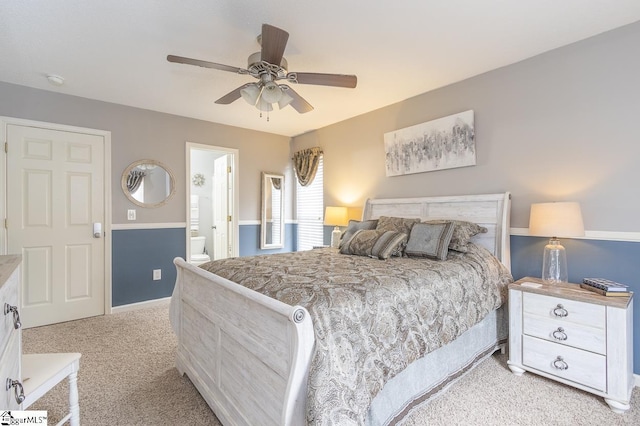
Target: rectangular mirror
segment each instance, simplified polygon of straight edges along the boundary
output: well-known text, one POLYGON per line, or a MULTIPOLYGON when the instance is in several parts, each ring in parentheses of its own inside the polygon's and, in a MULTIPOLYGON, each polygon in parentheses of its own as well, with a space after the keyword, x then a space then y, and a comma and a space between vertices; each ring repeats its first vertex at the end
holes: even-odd
POLYGON ((284 176, 281 175, 262 172, 262 205, 261 228, 261 249, 282 248, 284 244, 284 176))

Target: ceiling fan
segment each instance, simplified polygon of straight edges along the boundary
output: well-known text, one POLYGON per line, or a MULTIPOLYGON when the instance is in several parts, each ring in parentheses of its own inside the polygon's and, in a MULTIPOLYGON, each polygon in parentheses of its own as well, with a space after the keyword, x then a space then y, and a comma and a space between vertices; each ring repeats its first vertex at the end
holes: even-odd
POLYGON ((262 24, 262 33, 257 37, 261 47, 261 51, 249 55, 247 69, 173 55, 167 55, 167 61, 172 62, 198 66, 236 73, 250 75, 260 81, 248 83, 234 90, 214 102, 218 104, 230 104, 241 97, 261 111, 273 111, 272 103, 278 103, 280 110, 290 104, 298 113, 305 113, 310 111, 314 108, 287 84, 277 83, 283 79, 290 83, 307 84, 351 88, 355 88, 357 83, 357 77, 353 75, 300 72, 289 72, 287 61, 283 56, 289 35, 286 31, 267 24, 262 24))

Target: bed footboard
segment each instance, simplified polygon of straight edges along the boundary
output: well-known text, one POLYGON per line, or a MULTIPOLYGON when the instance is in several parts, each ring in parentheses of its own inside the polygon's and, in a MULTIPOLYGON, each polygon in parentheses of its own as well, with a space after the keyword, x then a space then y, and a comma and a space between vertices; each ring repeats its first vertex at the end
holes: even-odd
POLYGON ((176 366, 181 374, 186 373, 223 425, 297 425, 305 423, 305 409, 308 371, 314 343, 314 334, 311 319, 305 308, 285 304, 189 264, 179 257, 173 260, 177 270, 176 288, 172 297, 172 321, 178 337, 178 345, 176 366))

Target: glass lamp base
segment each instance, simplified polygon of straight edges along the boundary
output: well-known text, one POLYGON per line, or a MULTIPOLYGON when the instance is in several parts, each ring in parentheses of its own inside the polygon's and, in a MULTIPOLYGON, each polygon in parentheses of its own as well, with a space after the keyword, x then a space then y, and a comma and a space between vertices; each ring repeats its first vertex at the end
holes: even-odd
POLYGON ((542 273, 542 280, 547 283, 564 283, 568 282, 568 274, 565 248, 562 246, 557 238, 551 238, 549 242, 544 249, 542 273))
POLYGON ((340 243, 341 232, 338 226, 335 226, 334 230, 332 231, 331 238, 331 247, 334 248, 338 248, 340 243))

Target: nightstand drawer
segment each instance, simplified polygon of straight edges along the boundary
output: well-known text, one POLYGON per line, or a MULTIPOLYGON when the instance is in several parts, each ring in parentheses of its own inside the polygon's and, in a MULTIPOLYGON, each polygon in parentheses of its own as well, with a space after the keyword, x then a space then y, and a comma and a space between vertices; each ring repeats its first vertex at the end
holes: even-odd
POLYGON ((548 296, 532 293, 523 293, 523 308, 524 314, 530 314, 553 319, 566 323, 572 323, 604 330, 606 326, 605 315, 606 310, 604 306, 600 305, 576 301, 558 297, 548 296))
POLYGON ((606 357, 604 356, 528 336, 523 336, 523 348, 522 361, 523 365, 568 380, 590 387, 599 391, 606 392, 606 357))
POLYGON ((606 333, 605 329, 586 326, 572 322, 568 322, 542 316, 525 313, 523 316, 523 333, 530 336, 537 337, 552 342, 606 355, 606 333))

